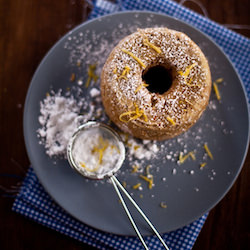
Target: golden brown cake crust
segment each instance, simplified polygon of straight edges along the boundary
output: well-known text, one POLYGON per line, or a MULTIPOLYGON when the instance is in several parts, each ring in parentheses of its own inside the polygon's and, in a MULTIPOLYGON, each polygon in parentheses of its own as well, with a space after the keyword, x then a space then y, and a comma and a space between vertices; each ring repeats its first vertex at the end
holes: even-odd
POLYGON ((104 66, 101 77, 101 91, 103 104, 110 119, 122 130, 140 139, 162 140, 174 137, 184 132, 188 129, 197 121, 208 104, 211 88, 211 76, 208 63, 200 48, 186 35, 177 31, 164 28, 147 28, 136 32, 126 37, 113 49, 104 66), (162 65, 172 71, 172 85, 166 92, 162 94, 150 92, 142 79, 142 74, 155 65, 162 65))

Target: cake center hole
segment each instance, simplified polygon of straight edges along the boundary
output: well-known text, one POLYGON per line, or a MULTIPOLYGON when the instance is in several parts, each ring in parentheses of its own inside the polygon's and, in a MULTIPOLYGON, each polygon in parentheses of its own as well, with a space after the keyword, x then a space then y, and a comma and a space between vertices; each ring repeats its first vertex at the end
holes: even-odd
POLYGON ((142 78, 146 84, 148 84, 147 88, 150 92, 155 93, 163 94, 164 93, 168 90, 169 90, 172 84, 172 74, 171 69, 167 69, 167 68, 161 65, 157 65, 149 68, 147 71, 143 72, 142 78))

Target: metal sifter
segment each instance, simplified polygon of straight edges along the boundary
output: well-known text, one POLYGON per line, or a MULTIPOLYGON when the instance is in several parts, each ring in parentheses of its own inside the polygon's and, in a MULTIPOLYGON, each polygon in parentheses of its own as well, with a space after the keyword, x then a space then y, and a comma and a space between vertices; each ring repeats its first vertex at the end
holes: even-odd
POLYGON ((170 249, 168 247, 156 229, 134 200, 114 175, 121 167, 125 158, 125 147, 119 135, 110 127, 104 124, 92 121, 81 125, 73 135, 68 144, 67 153, 68 160, 72 168, 84 177, 98 180, 106 178, 110 179, 117 194, 128 217, 135 231, 142 243, 145 249, 149 249, 148 248, 143 238, 130 213, 122 196, 120 190, 124 193, 151 228, 166 249, 170 249))

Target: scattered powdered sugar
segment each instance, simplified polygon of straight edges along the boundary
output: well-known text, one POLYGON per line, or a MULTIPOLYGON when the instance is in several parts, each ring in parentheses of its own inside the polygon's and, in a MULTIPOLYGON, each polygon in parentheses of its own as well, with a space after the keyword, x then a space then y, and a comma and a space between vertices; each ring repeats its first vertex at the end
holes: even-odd
POLYGON ((144 159, 149 160, 156 156, 159 149, 155 141, 149 141, 145 144, 138 140, 138 141, 132 137, 130 137, 126 143, 129 149, 129 153, 130 155, 129 159, 132 160, 132 157, 136 157, 135 158, 140 160, 144 159))
POLYGON ((100 95, 100 90, 99 90, 96 88, 92 88, 90 91, 91 98, 92 97, 96 97, 100 95))

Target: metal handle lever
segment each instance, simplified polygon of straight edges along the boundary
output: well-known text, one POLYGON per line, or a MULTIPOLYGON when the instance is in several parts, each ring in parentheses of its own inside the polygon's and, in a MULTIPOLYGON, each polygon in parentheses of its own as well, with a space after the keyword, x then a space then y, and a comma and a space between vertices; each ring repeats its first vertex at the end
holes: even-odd
POLYGON ((126 190, 117 179, 114 175, 110 177, 110 178, 115 189, 119 197, 127 215, 135 231, 142 243, 145 249, 149 249, 148 248, 144 240, 135 223, 126 205, 118 188, 119 187, 131 202, 142 216, 154 232, 161 242, 165 248, 165 249, 169 250, 168 246, 166 244, 156 229, 145 214, 144 213, 137 204, 126 190))

